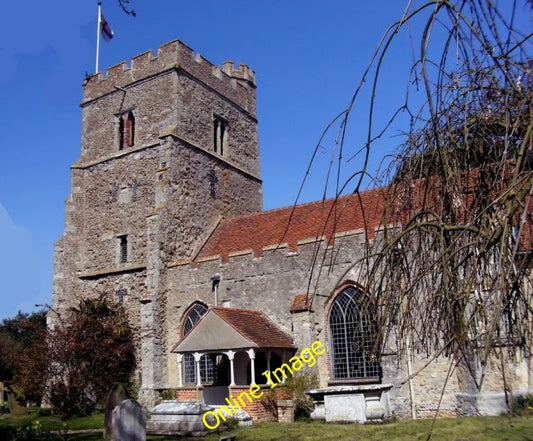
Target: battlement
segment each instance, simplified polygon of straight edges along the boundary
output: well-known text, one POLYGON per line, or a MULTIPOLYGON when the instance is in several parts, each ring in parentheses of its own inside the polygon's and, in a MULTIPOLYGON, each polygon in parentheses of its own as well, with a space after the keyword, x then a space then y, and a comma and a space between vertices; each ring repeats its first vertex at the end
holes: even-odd
POLYGON ((316 246, 320 247, 324 250, 328 249, 332 249, 337 246, 344 247, 347 251, 351 250, 355 247, 364 245, 367 239, 371 240, 381 228, 377 227, 367 231, 364 229, 359 229, 335 233, 333 238, 328 239, 326 236, 312 237, 298 240, 294 243, 283 242, 283 243, 267 245, 257 249, 250 248, 239 250, 229 252, 225 254, 216 254, 196 257, 194 260, 185 260, 169 263, 168 267, 185 266, 192 268, 197 268, 214 261, 219 266, 242 261, 242 258, 249 258, 251 261, 264 258, 277 260, 279 258, 273 256, 274 253, 282 253, 285 257, 302 255, 307 257, 312 256, 316 253, 316 246), (341 241, 336 246, 334 241, 341 241))
POLYGON ((158 49, 156 54, 151 50, 140 54, 132 58, 130 62, 124 61, 108 68, 105 74, 101 72, 88 77, 84 82, 83 104, 117 90, 117 87, 124 88, 132 84, 169 70, 175 69, 184 71, 218 91, 248 110, 251 97, 255 100, 255 72, 242 62, 237 69, 232 61, 225 61, 222 66, 214 65, 184 43, 178 40, 174 40, 161 45, 158 49), (236 87, 238 83, 251 93, 243 93, 243 87, 236 87))

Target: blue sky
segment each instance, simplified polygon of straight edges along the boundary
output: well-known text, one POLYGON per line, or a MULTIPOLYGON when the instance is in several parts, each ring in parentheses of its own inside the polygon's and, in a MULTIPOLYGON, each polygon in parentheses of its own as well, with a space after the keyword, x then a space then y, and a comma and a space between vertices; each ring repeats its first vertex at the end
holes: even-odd
MULTIPOLYGON (((384 30, 403 13, 404 0, 197 0, 193 1, 163 0, 131 0, 138 17, 125 16, 115 0, 103 0, 103 11, 116 35, 110 43, 101 43, 100 70, 177 38, 182 40, 213 63, 220 64, 227 59, 248 64, 256 72, 260 146, 265 209, 293 204, 313 150, 329 121, 348 105, 351 96, 384 30)), ((19 2, 11 1, 3 5, 4 22, 0 28, 0 113, 0 318, 12 316, 19 310, 32 311, 36 303, 51 303, 53 264, 53 245, 64 230, 64 202, 69 193, 70 167, 77 159, 80 147, 81 85, 86 73, 94 73, 97 1, 88 0, 57 0, 53 2, 31 0, 19 2)), ((408 62, 412 53, 408 37, 402 37, 394 47, 382 72, 383 82, 378 95, 378 120, 387 118, 380 110, 405 96, 408 62)), ((312 170, 301 201, 321 199, 332 139, 327 138, 319 150, 317 164, 312 170)), ((361 146, 366 132, 365 114, 368 108, 363 105, 354 109, 349 132, 347 158, 361 146)), ((374 154, 375 163, 401 141, 392 130, 374 154)), ((348 171, 360 168, 357 158, 346 165, 348 171)))

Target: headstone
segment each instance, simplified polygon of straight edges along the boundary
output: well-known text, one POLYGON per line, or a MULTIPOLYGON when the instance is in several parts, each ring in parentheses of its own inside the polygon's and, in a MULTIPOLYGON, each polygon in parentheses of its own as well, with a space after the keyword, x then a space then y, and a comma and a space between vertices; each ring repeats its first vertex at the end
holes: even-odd
POLYGON ((116 406, 112 413, 112 441, 146 441, 146 411, 135 400, 127 399, 116 406))
POLYGON ((10 416, 15 417, 23 416, 28 414, 28 409, 20 404, 13 393, 9 392, 8 395, 8 403, 10 411, 10 416))
POLYGON ((116 406, 125 400, 129 399, 130 397, 125 387, 121 384, 116 384, 110 391, 107 398, 106 402, 105 411, 105 421, 104 438, 111 438, 112 434, 112 413, 116 406))

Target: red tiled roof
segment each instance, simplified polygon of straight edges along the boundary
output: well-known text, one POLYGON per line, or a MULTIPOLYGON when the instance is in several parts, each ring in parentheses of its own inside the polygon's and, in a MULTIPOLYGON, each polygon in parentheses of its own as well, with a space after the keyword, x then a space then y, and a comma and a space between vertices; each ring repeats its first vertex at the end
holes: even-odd
POLYGON ((243 336, 254 343, 260 348, 294 348, 292 337, 287 334, 260 311, 244 309, 217 307, 209 308, 230 325, 243 336))
POLYGON ((336 199, 330 199, 229 218, 222 219, 207 241, 203 245, 195 259, 200 259, 212 256, 221 256, 223 261, 227 261, 228 254, 239 251, 252 250, 256 256, 262 256, 264 247, 287 243, 292 251, 296 250, 298 241, 325 237, 329 244, 333 242, 335 234, 360 229, 364 229, 373 237, 375 227, 379 226, 383 218, 385 189, 379 188, 362 192, 356 195, 343 196, 336 199))
MULTIPOLYGON (((384 223, 407 223, 417 211, 429 208, 437 213, 442 207, 443 202, 439 193, 440 183, 439 178, 433 178, 429 183, 427 179, 419 179, 409 184, 401 183, 391 191, 390 187, 377 188, 351 195, 222 219, 210 236, 200 249, 195 261, 219 255, 223 262, 227 262, 229 254, 251 250, 257 257, 263 256, 263 248, 287 244, 292 252, 297 250, 298 241, 313 240, 324 237, 330 245, 334 243, 335 234, 364 229, 371 240, 374 236, 375 229, 384 223)), ((463 210, 458 210, 459 216, 457 222, 466 224, 471 221, 476 198, 474 182, 479 174, 474 170, 464 178, 466 183, 462 200, 463 210)), ((533 209, 530 205, 526 224, 519 239, 521 250, 532 250, 531 228, 531 213, 533 209)), ((509 171, 503 169, 498 176, 509 171)))

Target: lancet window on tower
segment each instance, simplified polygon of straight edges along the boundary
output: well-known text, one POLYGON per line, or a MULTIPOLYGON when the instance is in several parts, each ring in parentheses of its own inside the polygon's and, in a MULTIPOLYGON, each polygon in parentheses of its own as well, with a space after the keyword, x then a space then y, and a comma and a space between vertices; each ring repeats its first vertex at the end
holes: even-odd
POLYGON ((130 147, 134 146, 135 132, 135 118, 132 111, 129 111, 128 113, 119 117, 119 122, 118 126, 119 134, 119 150, 130 147))
POLYGON ((215 116, 214 121, 214 139, 213 148, 214 152, 220 155, 225 155, 227 148, 227 143, 228 129, 226 121, 220 117, 215 116))
POLYGON ((380 378, 381 370, 376 351, 376 335, 371 306, 364 298, 360 290, 352 286, 348 286, 336 296, 330 309, 329 322, 329 335, 331 351, 332 375, 333 379, 367 379, 373 377, 380 378))
POLYGON ((118 252, 119 256, 119 263, 127 263, 128 261, 128 236, 126 235, 120 235, 122 236, 118 236, 118 242, 119 248, 118 252))

